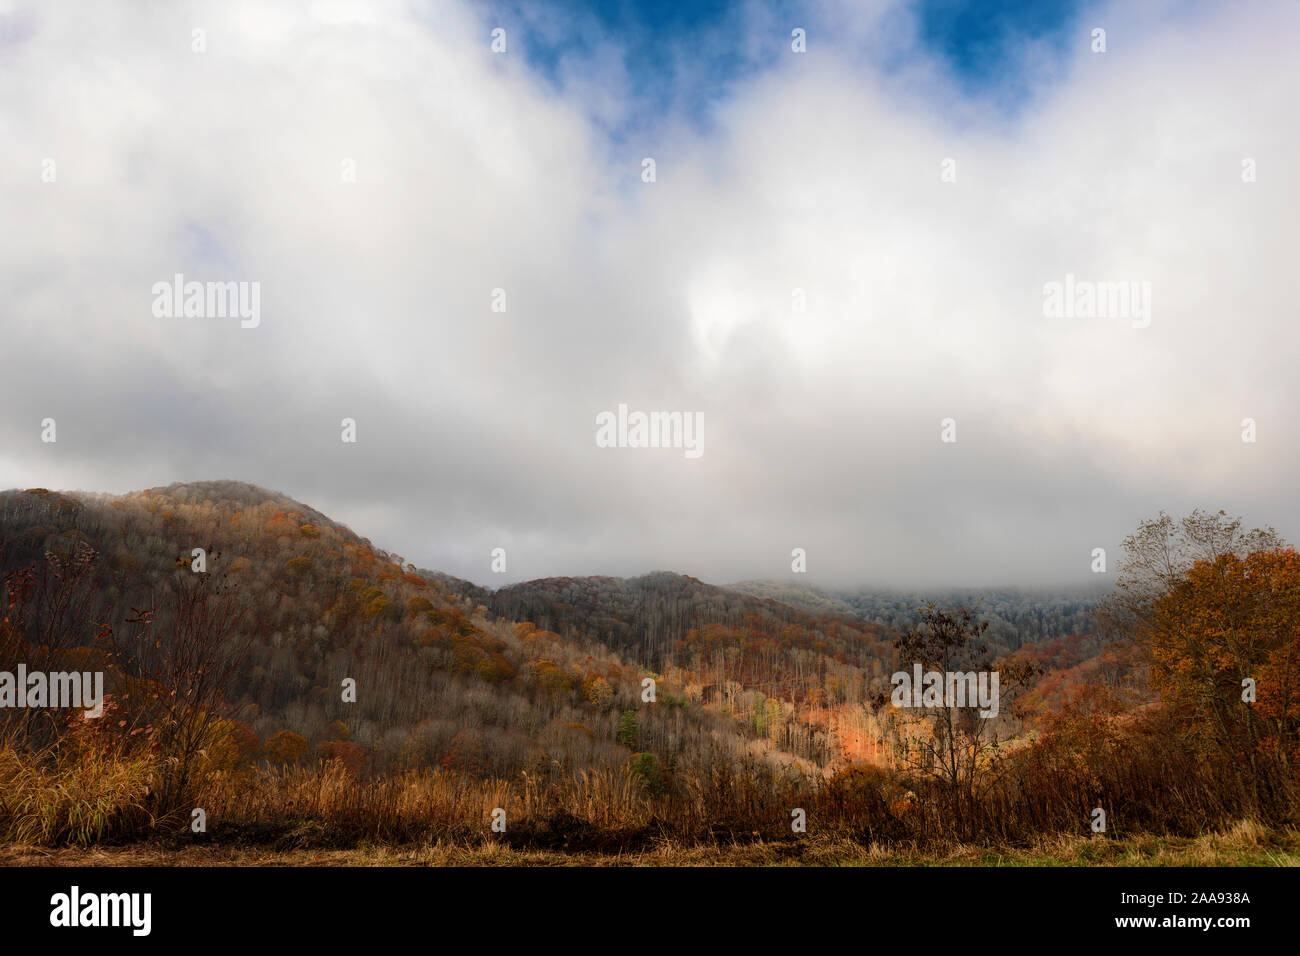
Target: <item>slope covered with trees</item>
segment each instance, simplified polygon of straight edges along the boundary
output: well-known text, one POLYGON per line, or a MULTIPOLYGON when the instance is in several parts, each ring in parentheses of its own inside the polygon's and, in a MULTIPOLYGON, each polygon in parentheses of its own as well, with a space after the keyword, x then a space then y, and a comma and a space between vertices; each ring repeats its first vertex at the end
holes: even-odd
POLYGON ((844 614, 895 632, 915 627, 922 619, 922 609, 929 604, 948 607, 967 606, 977 611, 988 624, 987 640, 1008 651, 1039 641, 1091 633, 1094 629, 1093 611, 1106 595, 1105 587, 1081 587, 1070 589, 1019 589, 1009 588, 902 590, 866 589, 824 589, 778 581, 746 581, 731 586, 737 591, 782 602, 811 612, 844 614))
MULTIPOLYGON (((625 762, 634 748, 677 761, 747 750, 735 724, 694 706, 648 708, 636 713, 636 734, 618 733, 625 714, 637 708, 644 668, 597 641, 578 641, 534 625, 506 621, 312 509, 281 495, 235 482, 209 482, 156 489, 126 496, 66 495, 38 489, 0 494, 0 574, 32 576, 38 591, 54 591, 59 562, 80 561, 85 570, 71 585, 76 612, 59 621, 63 647, 106 646, 103 634, 128 639, 147 615, 151 634, 164 641, 177 630, 180 596, 202 583, 207 604, 217 602, 244 642, 240 665, 222 689, 222 710, 240 725, 246 758, 289 764, 332 753, 377 771, 401 767, 440 766, 480 773, 546 772, 625 762), (345 700, 344 680, 355 682, 355 700, 345 700), (194 571, 195 549, 202 549, 203 573, 194 571)), ((30 599, 30 632, 43 632, 53 611, 35 590, 30 599)))
POLYGON ((1027 597, 992 595, 993 621, 979 606, 921 606, 897 629, 804 601, 804 608, 662 572, 638 578, 544 579, 492 591, 416 568, 297 501, 245 484, 213 481, 112 496, 31 490, 0 493, 0 572, 4 586, 0 669, 102 671, 106 681, 103 719, 41 708, 0 709, 0 839, 27 843, 93 842, 184 830, 192 809, 202 807, 224 832, 303 845, 363 839, 481 839, 488 816, 509 809, 511 841, 547 846, 644 846, 659 840, 799 839, 791 815, 853 841, 1022 841, 1039 834, 1086 833, 1099 808, 1114 832, 1196 833, 1246 817, 1295 824, 1300 740, 1300 562, 1270 530, 1247 532, 1224 514, 1146 521, 1128 541, 1120 587, 1097 606, 1067 594, 1034 617, 1027 597), (893 692, 891 676, 914 667, 1001 676, 1000 705, 987 712, 947 699, 917 707, 893 692), (1054 636, 1085 613, 1091 630, 1054 636), (994 625, 1021 621, 1025 630, 994 638, 994 625))

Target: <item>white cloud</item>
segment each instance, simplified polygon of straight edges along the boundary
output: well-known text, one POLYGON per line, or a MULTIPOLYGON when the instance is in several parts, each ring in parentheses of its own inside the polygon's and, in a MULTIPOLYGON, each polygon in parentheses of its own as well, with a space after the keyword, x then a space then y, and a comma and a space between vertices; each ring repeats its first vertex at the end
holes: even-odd
MULTIPOLYGON (((298 496, 413 561, 486 582, 489 548, 511 540, 510 578, 559 573, 633 573, 664 566, 716 580, 785 575, 791 546, 809 548, 811 578, 836 581, 965 583, 1084 579, 1092 546, 1110 546, 1156 508, 1226 507, 1295 534, 1294 472, 1295 208, 1297 7, 1280 3, 1134 13, 1121 4, 1088 16, 1108 29, 1109 54, 1089 53, 1085 29, 1065 63, 1026 51, 1045 83, 1014 118, 967 97, 920 52, 897 7, 861 15, 830 6, 809 26, 809 53, 779 56, 729 90, 704 130, 671 113, 626 141, 604 138, 636 94, 616 37, 599 38, 590 62, 564 61, 559 94, 517 54, 491 55, 487 24, 468 6, 328 3, 287 9, 254 4, 10 4, 0 37, 0 196, 8 227, 1 236, 0 483, 120 490, 189 479, 233 476, 298 496), (596 449, 593 415, 616 404, 705 412, 706 456, 596 449), (1150 329, 1104 319, 1053 324, 1042 317, 1042 285, 1069 272, 1082 278, 1151 281, 1155 306, 1150 329), (173 275, 262 282, 262 327, 151 317, 149 288, 173 275), (40 444, 39 421, 59 417, 59 446, 40 444), (939 444, 939 419, 958 419, 958 445, 939 444), (339 444, 338 421, 356 417, 360 443, 339 444), (1259 421, 1259 444, 1241 444, 1239 420, 1259 421), (1240 182, 1242 157, 1258 160, 1259 182, 1240 182), (640 159, 657 160, 658 183, 640 183, 640 159), (508 312, 489 311, 493 288, 507 289, 508 312), (58 183, 40 182, 44 158, 58 161, 58 183), (207 53, 190 50, 193 27, 207 29, 207 53), (957 159, 957 183, 939 181, 945 157, 957 159), (808 312, 791 313, 794 287, 807 291, 808 312), (356 160, 358 182, 341 182, 342 160, 356 160), (876 66, 906 53, 905 72, 876 66)), ((778 24, 754 7, 738 45, 759 63, 778 24)))

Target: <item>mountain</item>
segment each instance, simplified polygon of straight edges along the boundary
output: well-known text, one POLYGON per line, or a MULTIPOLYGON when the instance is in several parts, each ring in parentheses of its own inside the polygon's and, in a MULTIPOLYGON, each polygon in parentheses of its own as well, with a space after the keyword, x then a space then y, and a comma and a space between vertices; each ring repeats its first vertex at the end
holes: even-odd
POLYGON ((899 590, 866 588, 846 589, 822 589, 792 582, 760 580, 740 582, 731 586, 736 591, 781 602, 812 613, 843 614, 896 632, 917 626, 921 619, 920 610, 930 603, 940 607, 967 606, 990 624, 986 638, 1005 651, 1011 652, 1026 644, 1089 633, 1095 628, 1091 614, 1107 591, 1101 587, 1020 589, 1011 588, 899 590))
POLYGON ((823 589, 790 581, 748 580, 729 585, 731 589, 741 593, 777 601, 811 613, 856 615, 856 609, 849 603, 823 589))
POLYGON ((248 643, 247 658, 224 691, 229 714, 244 724, 251 744, 344 753, 376 770, 437 765, 483 774, 533 773, 624 763, 633 751, 653 753, 667 766, 693 761, 756 759, 782 766, 825 764, 838 752, 824 715, 827 697, 862 696, 888 649, 872 629, 663 573, 623 582, 614 578, 552 579, 491 591, 407 565, 311 507, 281 494, 238 481, 176 484, 123 495, 17 490, 0 493, 0 575, 30 569, 52 587, 62 568, 86 565, 75 582, 77 615, 59 623, 63 645, 90 647, 105 633, 129 634, 144 611, 163 636, 181 625, 179 596, 201 579, 222 601, 248 643), (657 707, 645 706, 643 680, 654 678, 657 707), (343 701, 344 680, 355 680, 356 702, 343 701))
MULTIPOLYGON (((49 586, 79 566, 73 616, 30 622, 35 634, 60 628, 63 646, 92 648, 105 635, 129 635, 143 617, 163 636, 182 625, 182 597, 201 581, 247 643, 247 654, 223 691, 227 715, 241 723, 250 753, 332 753, 379 771, 435 765, 483 775, 556 773, 625 763, 633 753, 649 753, 665 767, 757 760, 773 768, 831 769, 856 761, 888 763, 899 739, 888 701, 898 631, 914 625, 918 594, 828 591, 780 582, 747 582, 728 589, 665 571, 634 577, 545 578, 492 590, 405 563, 318 511, 285 495, 237 481, 174 484, 122 496, 31 490, 0 492, 0 572, 8 579, 27 568, 49 586), (348 680, 355 682, 355 702, 343 699, 348 680)), ((1060 636, 1059 647, 1031 658, 1037 668, 1061 672, 1037 699, 1045 709, 1066 696, 1074 673, 1091 674, 1103 643, 1082 636, 1089 621, 1087 595, 985 594, 995 653, 1009 655, 1023 644, 1060 636)), ((964 604, 981 595, 958 594, 964 604)))
POLYGON ((1089 633, 1095 629, 1092 613, 1107 592, 1100 586, 1082 586, 1071 588, 1021 590, 1016 588, 940 589, 913 591, 866 589, 836 591, 833 595, 850 607, 856 616, 884 627, 901 630, 916 626, 920 619, 920 608, 930 603, 940 606, 964 606, 974 608, 982 619, 989 622, 988 639, 1008 652, 1038 641, 1089 633))
MULTIPOLYGON (((84 721, 68 710, 4 709, 0 771, 9 800, 0 800, 0 830, 54 841, 184 830, 194 806, 220 819, 223 838, 311 845, 376 838, 482 840, 485 808, 510 807, 510 839, 529 846, 646 846, 657 840, 789 839, 791 807, 855 842, 941 835, 967 841, 974 826, 953 801, 980 801, 977 819, 995 836, 1075 832, 1100 790, 1138 827, 1195 827, 1227 764, 1208 764, 1149 685, 1150 660, 1140 646, 1087 631, 1043 636, 1089 622, 1089 595, 1061 592, 950 592, 975 612, 940 607, 911 624, 918 594, 832 591, 760 582, 727 589, 664 570, 637 577, 548 578, 492 589, 413 567, 301 501, 242 482, 201 482, 115 495, 34 490, 0 492, 0 570, 6 601, 0 624, 0 670, 102 672, 109 720, 84 721), (977 678, 977 704, 894 700, 894 678, 922 661, 977 678), (81 821, 111 805, 109 829, 88 831, 81 821)), ((1223 803, 1215 820, 1233 819, 1239 804, 1223 803)))
POLYGON ((481 601, 503 617, 528 620, 579 640, 595 641, 623 655, 644 661, 686 692, 686 697, 730 716, 748 732, 763 737, 782 752, 822 766, 880 755, 888 745, 888 726, 875 713, 887 695, 896 659, 888 631, 842 614, 815 614, 777 601, 707 584, 689 576, 659 572, 636 578, 589 577, 541 579, 478 594, 481 601))

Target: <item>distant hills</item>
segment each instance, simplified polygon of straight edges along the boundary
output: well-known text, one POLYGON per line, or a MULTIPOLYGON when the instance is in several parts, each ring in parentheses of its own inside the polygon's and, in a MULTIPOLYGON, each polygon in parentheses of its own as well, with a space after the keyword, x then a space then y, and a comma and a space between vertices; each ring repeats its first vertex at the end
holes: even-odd
MULTIPOLYGON (((80 615, 62 622, 73 645, 92 646, 102 628, 127 629, 132 615, 147 607, 165 635, 179 589, 195 583, 194 549, 202 549, 205 580, 232 597, 240 631, 252 640, 247 665, 225 693, 228 710, 263 754, 271 740, 296 744, 276 753, 348 750, 353 758, 379 770, 434 765, 480 774, 553 773, 626 762, 634 753, 651 754, 666 768, 721 759, 818 769, 864 759, 884 761, 896 743, 886 702, 897 630, 913 625, 922 595, 878 592, 830 592, 783 582, 744 582, 726 589, 666 571, 629 579, 598 577, 540 579, 492 590, 404 563, 310 506, 279 493, 234 480, 176 484, 125 495, 18 490, 0 492, 0 575, 29 567, 46 576, 64 555, 93 555, 90 573, 78 586, 80 615), (340 699, 343 679, 356 680, 356 703, 340 699), (660 706, 644 707, 648 678, 660 706)), ((994 645, 1008 655, 1025 644, 1058 638, 1049 663, 1063 674, 1100 650, 1096 642, 1073 639, 1090 629, 1087 595, 1000 591, 948 595, 967 604, 982 596, 994 645)))
POLYGON ((1013 588, 899 590, 867 588, 825 590, 791 582, 760 580, 729 585, 732 590, 785 603, 814 613, 850 615, 874 624, 900 630, 918 625, 920 608, 931 602, 940 607, 967 606, 978 609, 981 617, 990 622, 988 638, 1011 650, 1028 643, 1090 632, 1093 628, 1091 613, 1108 589, 1103 586, 1092 587, 1019 589, 1013 588))

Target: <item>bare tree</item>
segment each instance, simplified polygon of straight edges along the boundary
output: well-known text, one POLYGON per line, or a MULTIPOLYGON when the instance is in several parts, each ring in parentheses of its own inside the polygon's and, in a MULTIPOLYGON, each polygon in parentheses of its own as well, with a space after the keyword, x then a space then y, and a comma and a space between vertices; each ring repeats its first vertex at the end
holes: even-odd
POLYGON ((155 625, 155 608, 135 609, 127 622, 135 631, 127 641, 114 640, 119 664, 143 699, 132 709, 135 725, 145 728, 160 763, 151 796, 161 816, 186 809, 203 756, 224 734, 221 713, 247 658, 250 642, 247 632, 241 627, 239 609, 232 589, 208 574, 181 574, 168 602, 170 629, 155 625))
MULTIPOLYGON (((965 701, 970 706, 956 706, 946 699, 941 706, 927 707, 916 714, 916 721, 924 732, 908 734, 905 763, 911 771, 938 781, 951 803, 955 821, 962 826, 968 824, 963 813, 999 776, 997 716, 982 716, 976 701, 965 701)), ((904 667, 916 664, 946 676, 951 673, 992 672, 994 666, 983 638, 989 623, 976 620, 968 607, 946 612, 929 603, 921 612, 921 624, 900 636, 894 643, 904 667)), ((1009 712, 1011 698, 1029 677, 1028 665, 1005 665, 999 668, 999 712, 1009 712)))
MULTIPOLYGON (((46 551, 45 562, 18 569, 6 576, 4 589, 5 607, 0 626, 0 669, 13 672, 21 662, 29 671, 51 671, 67 650, 89 642, 93 635, 93 572, 98 552, 81 540, 68 548, 46 551)), ((0 710, 0 732, 8 743, 39 751, 53 743, 59 734, 59 711, 46 708, 18 708, 0 710)))
POLYGON ((1198 509, 1177 521, 1162 510, 1157 518, 1142 521, 1136 532, 1123 541, 1124 556, 1116 582, 1116 591, 1095 610, 1095 617, 1101 628, 1117 638, 1147 642, 1156 600, 1173 590, 1196 561, 1203 560, 1212 563, 1221 556, 1231 554, 1243 558, 1250 553, 1284 547, 1286 542, 1270 527, 1243 531, 1241 518, 1229 517, 1224 511, 1209 514, 1198 509))

